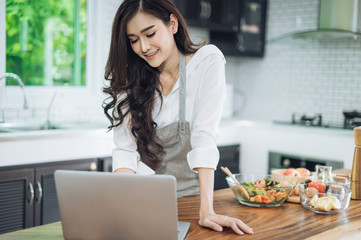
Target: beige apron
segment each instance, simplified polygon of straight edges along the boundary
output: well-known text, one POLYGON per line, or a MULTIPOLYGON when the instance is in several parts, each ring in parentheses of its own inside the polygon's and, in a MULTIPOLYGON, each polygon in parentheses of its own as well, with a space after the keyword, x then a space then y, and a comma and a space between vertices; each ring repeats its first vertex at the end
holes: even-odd
POLYGON ((185 121, 186 97, 186 75, 185 58, 183 54, 181 54, 179 67, 180 77, 179 107, 179 121, 170 124, 156 130, 156 141, 163 146, 163 153, 159 156, 162 160, 162 164, 155 172, 158 174, 166 174, 175 176, 177 181, 177 197, 199 194, 199 190, 198 175, 190 169, 187 160, 187 153, 191 150, 190 137, 190 128, 189 123, 185 121))

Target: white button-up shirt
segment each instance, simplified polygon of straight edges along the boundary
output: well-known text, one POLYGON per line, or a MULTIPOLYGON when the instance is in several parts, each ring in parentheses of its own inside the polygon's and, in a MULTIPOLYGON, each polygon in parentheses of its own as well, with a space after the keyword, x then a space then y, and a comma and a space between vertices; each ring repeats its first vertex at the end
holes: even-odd
MULTIPOLYGON (((216 138, 218 131, 226 95, 225 68, 225 60, 223 55, 219 49, 213 45, 207 45, 202 47, 197 51, 186 65, 186 121, 190 123, 192 149, 187 155, 187 159, 190 169, 194 170, 197 168, 209 168, 216 169, 219 159, 219 153, 216 144, 216 138)), ((119 168, 127 168, 132 170, 139 174, 151 174, 155 172, 139 160, 140 156, 137 150, 137 145, 135 140, 131 133, 129 126, 129 118, 127 115, 122 124, 114 129, 114 141, 116 146, 112 153, 113 159, 113 171, 119 168)), ((172 91, 167 97, 163 97, 163 103, 162 108, 160 99, 156 98, 153 110, 153 119, 159 128, 163 127, 179 120, 179 92, 180 84, 178 79, 172 91)))

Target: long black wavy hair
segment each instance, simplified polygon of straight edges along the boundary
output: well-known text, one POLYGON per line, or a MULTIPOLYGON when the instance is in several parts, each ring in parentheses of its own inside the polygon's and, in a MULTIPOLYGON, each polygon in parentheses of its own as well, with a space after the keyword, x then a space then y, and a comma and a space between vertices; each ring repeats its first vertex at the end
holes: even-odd
POLYGON ((110 130, 122 124, 125 117, 130 114, 130 127, 132 135, 136 138, 137 150, 140 155, 142 161, 154 170, 160 166, 161 162, 157 155, 163 151, 162 146, 154 140, 157 124, 153 121, 152 112, 155 98, 157 93, 161 97, 159 74, 158 69, 152 67, 144 60, 139 57, 132 49, 126 34, 127 23, 139 12, 149 14, 161 20, 167 26, 170 22, 170 15, 174 14, 178 20, 178 30, 174 37, 177 48, 184 55, 195 53, 199 47, 204 44, 197 45, 192 42, 189 36, 186 23, 182 16, 171 0, 124 0, 117 11, 113 23, 110 49, 105 71, 105 79, 109 81, 109 86, 103 88, 103 92, 110 96, 103 103, 104 112, 111 124, 108 128, 110 130))

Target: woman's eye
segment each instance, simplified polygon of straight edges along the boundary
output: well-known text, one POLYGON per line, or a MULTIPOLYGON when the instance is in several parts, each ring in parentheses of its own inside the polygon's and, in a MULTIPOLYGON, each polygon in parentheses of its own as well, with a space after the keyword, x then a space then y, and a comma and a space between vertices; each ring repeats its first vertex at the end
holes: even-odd
POLYGON ((148 38, 153 37, 155 34, 155 32, 151 33, 153 34, 146 35, 148 38))
POLYGON ((139 39, 133 40, 129 39, 131 40, 129 40, 131 44, 133 44, 137 42, 138 40, 139 39))

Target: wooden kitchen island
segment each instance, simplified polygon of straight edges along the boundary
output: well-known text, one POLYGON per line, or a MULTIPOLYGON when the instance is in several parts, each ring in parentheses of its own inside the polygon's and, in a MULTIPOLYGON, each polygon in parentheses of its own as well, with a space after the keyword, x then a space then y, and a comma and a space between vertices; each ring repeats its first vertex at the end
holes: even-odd
MULTIPOLYGON (((222 239, 286 239, 290 240, 297 239, 361 239, 361 200, 351 200, 349 208, 345 212, 334 215, 322 215, 316 214, 304 208, 300 204, 287 202, 277 208, 256 208, 244 206, 238 203, 230 189, 216 190, 214 196, 214 208, 217 213, 239 218, 254 229, 254 235, 249 235, 239 236, 233 233, 231 229, 225 228, 223 232, 216 232, 198 225, 199 196, 185 197, 178 199, 178 208, 179 220, 191 222, 190 228, 186 237, 187 240, 222 239)), ((36 239, 63 239, 62 235, 61 222, 55 223, 27 229, 0 235, 0 239, 15 239, 19 240, 36 239)))

